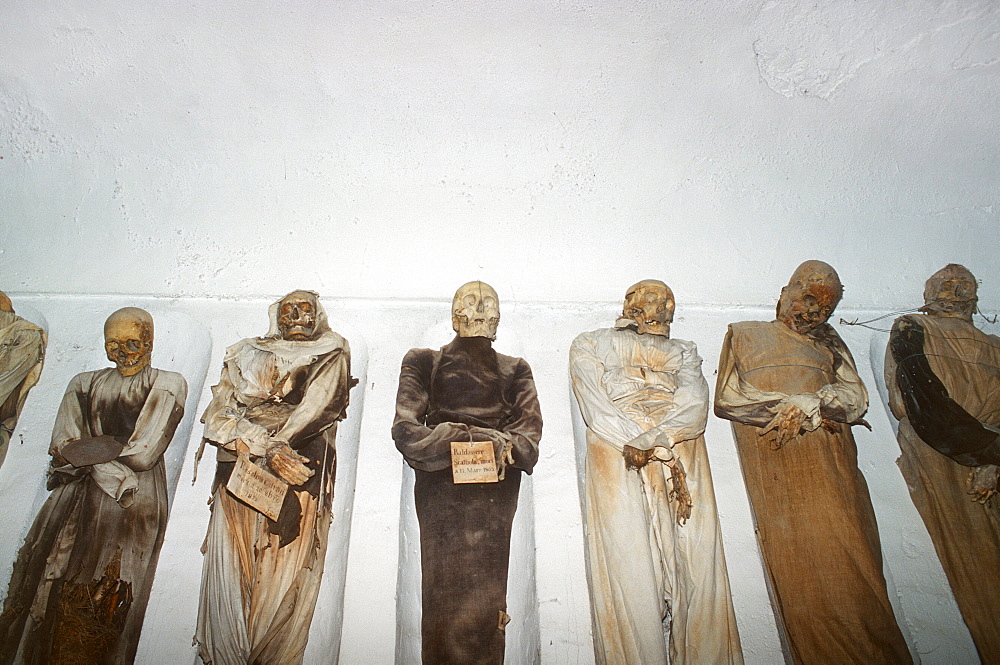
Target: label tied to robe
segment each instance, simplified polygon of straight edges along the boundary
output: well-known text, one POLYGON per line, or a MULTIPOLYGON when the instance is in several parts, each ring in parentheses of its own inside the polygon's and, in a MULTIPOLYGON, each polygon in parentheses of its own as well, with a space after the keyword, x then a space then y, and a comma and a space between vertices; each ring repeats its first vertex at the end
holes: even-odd
POLYGON ((454 484, 471 483, 493 483, 498 482, 498 472, 492 442, 488 441, 481 442, 464 441, 460 442, 451 442, 451 458, 454 484))
POLYGON ((243 454, 238 457, 233 471, 227 484, 227 490, 235 496, 272 520, 277 521, 288 487, 287 483, 264 469, 252 463, 247 454, 243 454))

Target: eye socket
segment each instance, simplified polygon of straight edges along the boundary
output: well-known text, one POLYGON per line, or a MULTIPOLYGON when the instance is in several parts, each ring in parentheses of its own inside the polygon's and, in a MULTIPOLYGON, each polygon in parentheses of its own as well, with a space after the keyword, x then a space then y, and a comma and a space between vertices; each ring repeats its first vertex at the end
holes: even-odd
POLYGON ((467 307, 474 307, 477 303, 477 297, 473 294, 467 294, 463 299, 463 304, 467 307))
POLYGON ((308 313, 312 312, 312 305, 307 300, 297 304, 299 308, 303 313, 308 313))
POLYGON ((490 308, 495 308, 497 304, 496 300, 490 296, 486 296, 483 301, 485 307, 490 308))
POLYGON ((106 349, 110 351, 111 350, 117 350, 119 346, 118 342, 116 341, 107 341, 106 344, 106 349))
POLYGON ((803 302, 808 306, 813 306, 817 304, 817 300, 815 296, 808 294, 803 297, 803 302))
POLYGON ((125 346, 128 351, 133 352, 138 352, 141 348, 141 340, 131 339, 127 340, 125 346))

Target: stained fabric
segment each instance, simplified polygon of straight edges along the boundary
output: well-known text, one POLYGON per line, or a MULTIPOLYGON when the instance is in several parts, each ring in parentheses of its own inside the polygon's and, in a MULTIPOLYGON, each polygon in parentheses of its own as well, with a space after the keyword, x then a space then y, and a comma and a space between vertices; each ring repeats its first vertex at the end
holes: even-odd
POLYGON ((39 380, 43 365, 47 336, 44 330, 11 312, 0 311, 0 466, 5 458, 13 432, 29 391, 39 380))
POLYGON ((735 323, 730 326, 722 348, 715 400, 715 414, 732 421, 743 473, 755 520, 769 586, 791 659, 796 663, 911 663, 911 658, 888 598, 877 526, 866 482, 858 468, 856 446, 848 423, 859 421, 867 407, 867 395, 846 345, 827 323, 803 335, 776 321, 735 323), (805 430, 779 449, 775 430, 759 435, 783 402, 798 405, 807 415, 805 430), (822 425, 825 418, 840 430, 833 433, 822 425))
MULTIPOLYGON (((979 466, 985 464, 1000 464, 1000 437, 997 432, 988 429, 951 397, 947 388, 932 368, 925 349, 927 345, 922 317, 901 317, 894 324, 890 338, 888 352, 896 366, 893 378, 898 391, 898 399, 903 405, 914 430, 923 441, 944 455, 965 466, 979 466)), ((984 376, 988 387, 997 383, 998 377, 987 372, 984 376)), ((960 360, 953 353, 945 357, 953 361, 960 360)), ((932 330, 931 335, 938 334, 938 330, 932 330)), ((935 321, 933 316, 926 320, 935 321)))
POLYGON ((504 624, 511 527, 516 508, 522 472, 530 473, 537 460, 542 421, 531 371, 525 360, 495 353, 488 338, 458 338, 438 351, 416 348, 407 353, 402 363, 392 435, 396 445, 416 474, 415 501, 420 531, 422 579, 422 661, 428 665, 502 665, 504 655, 504 624), (451 481, 450 445, 451 441, 492 441, 497 460, 509 449, 514 461, 505 469, 505 479, 497 483, 457 485, 451 481))
POLYGON ((323 572, 331 514, 335 471, 337 422, 345 417, 351 383, 349 347, 345 339, 330 330, 321 306, 317 308, 316 338, 308 341, 286 341, 277 336, 277 302, 270 308, 271 330, 268 337, 245 339, 227 349, 220 383, 212 388, 213 398, 202 419, 205 424, 205 440, 219 450, 210 524, 203 549, 205 555, 196 639, 203 662, 213 665, 293 665, 302 661, 323 572), (231 495, 225 486, 235 460, 238 440, 248 445, 251 462, 266 468, 265 454, 269 442, 283 441, 309 460, 306 464, 315 474, 301 486, 290 486, 278 520, 273 521, 231 495))
POLYGON ((50 448, 53 459, 49 473, 50 494, 36 518, 15 563, 0 625, 0 662, 34 664, 50 663, 51 651, 58 651, 61 642, 75 637, 56 630, 62 593, 75 585, 92 585, 103 580, 128 584, 132 598, 113 649, 102 662, 120 664, 133 662, 168 514, 167 493, 163 454, 182 418, 187 386, 181 374, 147 367, 126 378, 113 368, 79 374, 70 382, 59 409, 50 448), (81 468, 61 463, 61 449, 71 440, 108 434, 125 445, 117 459, 81 468))
POLYGON ((995 429, 1000 426, 1000 337, 985 334, 963 319, 925 315, 908 315, 895 321, 886 356, 885 373, 890 409, 899 420, 898 441, 902 454, 898 462, 914 503, 930 535, 957 602, 984 665, 1000 664, 1000 575, 1000 500, 996 496, 981 504, 968 494, 974 469, 996 478, 1000 471, 995 465, 968 466, 970 449, 988 460, 997 453, 995 429), (903 388, 912 386, 925 394, 921 398, 908 397, 903 388), (918 426, 914 423, 930 421, 935 424, 918 426), (924 437, 929 430, 932 434, 930 442, 924 437), (934 378, 933 386, 928 387, 928 378, 934 378), (961 460, 951 458, 957 450, 961 460))
POLYGON ((693 343, 626 329, 604 329, 578 335, 570 350, 570 369, 574 391, 588 429, 585 487, 589 574, 594 624, 596 658, 598 665, 657 664, 741 664, 743 660, 730 591, 704 435, 708 408, 708 387, 701 370, 701 360, 693 343), (679 525, 670 469, 655 458, 639 470, 627 470, 622 452, 626 445, 643 450, 657 450, 660 457, 681 463, 693 502, 690 519, 679 525))

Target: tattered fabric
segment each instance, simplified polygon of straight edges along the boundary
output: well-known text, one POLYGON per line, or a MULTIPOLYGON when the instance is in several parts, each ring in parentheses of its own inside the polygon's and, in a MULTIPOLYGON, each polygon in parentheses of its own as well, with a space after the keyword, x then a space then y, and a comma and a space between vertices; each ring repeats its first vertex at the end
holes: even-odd
POLYGON ((587 426, 586 491, 585 496, 588 542, 588 562, 593 614, 596 658, 599 665, 682 665, 741 664, 743 660, 731 597, 704 435, 708 408, 708 387, 701 370, 701 360, 693 343, 650 334, 639 334, 628 328, 599 330, 579 335, 569 350, 572 385, 587 426), (693 502, 690 518, 682 525, 677 522, 677 502, 671 498, 670 470, 655 458, 639 470, 627 470, 622 453, 625 445, 645 450, 663 447, 682 465, 693 502))
POLYGON ((457 338, 440 350, 414 349, 407 353, 402 363, 392 435, 397 447, 416 474, 415 501, 420 530, 422 578, 422 658, 424 665, 502 665, 504 658, 507 578, 511 527, 516 508, 522 471, 530 473, 537 460, 542 421, 531 371, 524 360, 495 353, 488 338, 457 338), (497 483, 457 485, 451 481, 450 442, 472 440, 493 442, 498 460, 509 443, 514 462, 505 469, 505 479, 497 483))
POLYGON ((41 328, 10 312, 0 311, 0 466, 5 458, 13 432, 29 391, 38 382, 42 369, 47 338, 45 331, 41 328))
MULTIPOLYGON (((981 504, 968 495, 970 475, 969 454, 992 460, 1000 451, 995 428, 1000 427, 1000 337, 985 334, 963 319, 911 314, 896 320, 886 355, 885 375, 891 411, 899 420, 898 441, 902 454, 898 462, 914 502, 928 530, 959 607, 984 665, 1000 664, 1000 498, 995 496, 981 504), (914 426, 914 420, 935 423, 920 430, 933 432, 933 443, 922 438, 914 426), (928 370, 941 387, 936 394, 924 387, 928 370), (919 400, 905 395, 902 386, 919 386, 923 395, 919 400), (949 456, 957 452, 960 462, 949 456)), ((989 464, 983 471, 996 477, 998 468, 989 464)))
POLYGON ((57 460, 64 444, 76 439, 108 434, 126 445, 116 460, 82 468, 54 465, 50 470, 50 494, 36 518, 16 561, 0 623, 0 663, 48 664, 76 636, 56 629, 61 598, 66 585, 92 585, 109 576, 129 586, 132 599, 116 642, 101 662, 119 665, 133 662, 168 514, 167 493, 163 454, 182 418, 187 386, 180 374, 146 367, 133 376, 124 377, 114 368, 79 374, 70 382, 57 414, 50 451, 57 460))
MULTIPOLYGON (((328 329, 325 313, 319 308, 316 340, 289 341, 274 337, 244 339, 227 349, 220 383, 212 388, 213 398, 202 419, 205 424, 205 440, 218 448, 218 461, 212 503, 212 513, 203 550, 205 554, 196 638, 201 659, 208 665, 293 665, 302 661, 323 572, 331 514, 335 471, 337 422, 345 416, 349 396, 350 352, 346 340, 328 329), (303 485, 290 487, 276 523, 229 493, 225 486, 235 462, 237 439, 249 447, 251 461, 263 467, 269 440, 284 441, 309 460, 305 465, 315 472, 303 485)), ((272 334, 276 334, 277 306, 271 306, 272 334)))
POLYGON ((911 658, 888 598, 876 521, 866 483, 857 465, 857 449, 848 424, 859 420, 867 408, 867 395, 847 347, 827 323, 802 336, 779 322, 737 322, 730 326, 722 348, 715 402, 715 414, 733 421, 733 428, 772 596, 793 663, 911 663, 911 658), (806 412, 806 430, 776 450, 777 431, 759 435, 784 403, 791 402, 806 412), (831 432, 822 426, 823 418, 838 423, 840 432, 831 432))

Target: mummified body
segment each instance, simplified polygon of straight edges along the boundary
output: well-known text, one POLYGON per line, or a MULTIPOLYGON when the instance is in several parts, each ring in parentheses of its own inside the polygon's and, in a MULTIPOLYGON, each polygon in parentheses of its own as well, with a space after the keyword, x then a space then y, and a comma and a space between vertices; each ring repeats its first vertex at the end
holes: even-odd
POLYGON ((245 339, 227 349, 220 383, 213 387, 213 400, 204 414, 205 440, 219 449, 210 523, 204 547, 205 557, 196 639, 203 662, 213 665, 293 665, 302 661, 322 577, 330 523, 335 470, 337 422, 345 416, 350 391, 350 352, 346 340, 329 329, 325 312, 312 291, 294 291, 270 307, 270 329, 266 337, 245 339), (289 485, 276 522, 234 496, 226 486, 239 455, 248 457, 249 462, 274 473, 289 485))
POLYGON ((743 662, 730 592, 704 434, 708 410, 708 387, 701 370, 701 361, 694 343, 668 338, 675 304, 669 287, 656 280, 645 280, 628 289, 623 314, 614 327, 578 335, 570 350, 570 368, 574 391, 587 426, 586 501, 589 575, 594 623, 596 660, 600 665, 733 664, 743 662))
POLYGON ((16 561, 0 623, 0 663, 131 663, 134 658, 168 514, 166 479, 163 454, 181 419, 188 386, 179 374, 149 367, 153 338, 153 319, 142 309, 126 308, 112 314, 105 325, 106 351, 116 367, 79 374, 70 382, 58 412, 50 449, 49 494, 30 531, 16 561))
POLYGON ((876 521, 865 480, 857 467, 857 450, 849 427, 860 423, 867 406, 867 395, 846 345, 827 322, 841 296, 842 288, 833 267, 818 261, 806 261, 796 270, 778 302, 777 321, 732 323, 722 348, 715 402, 715 414, 733 421, 733 428, 775 607, 783 628, 789 653, 794 663, 910 663, 911 659, 888 598, 876 521))
POLYGON ((512 521, 516 510, 522 471, 529 474, 537 461, 542 422, 531 371, 525 360, 496 353, 491 346, 500 317, 495 290, 479 281, 461 286, 453 301, 453 324, 459 336, 440 350, 412 349, 402 362, 392 437, 409 465, 415 469, 415 503, 420 529, 422 577, 422 660, 427 665, 502 665, 504 659, 507 575, 512 521), (491 441, 502 479, 496 483, 455 484, 452 477, 451 442, 491 441))
POLYGON ((0 291, 0 466, 5 458, 10 440, 29 391, 38 382, 42 369, 47 338, 45 330, 16 315, 9 298, 0 291))
POLYGON ((930 534, 958 605, 984 665, 1000 664, 1000 538, 1000 497, 996 497, 1000 458, 1000 338, 980 332, 971 322, 977 301, 975 277, 962 266, 951 264, 928 279, 923 314, 903 316, 893 326, 886 358, 885 373, 891 411, 899 420, 898 441, 903 454, 898 462, 914 502, 930 534))

